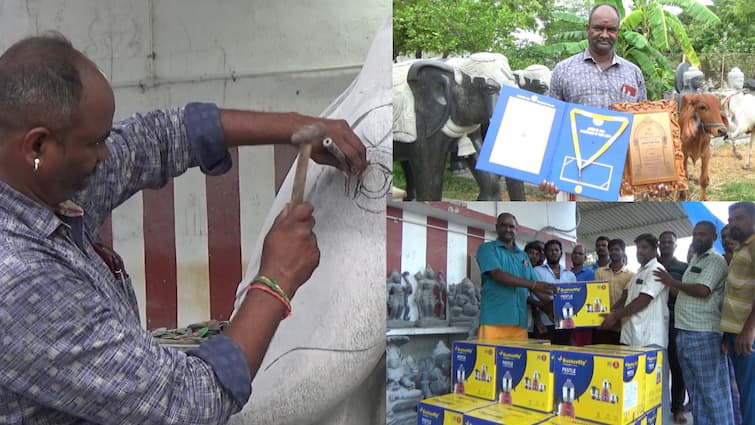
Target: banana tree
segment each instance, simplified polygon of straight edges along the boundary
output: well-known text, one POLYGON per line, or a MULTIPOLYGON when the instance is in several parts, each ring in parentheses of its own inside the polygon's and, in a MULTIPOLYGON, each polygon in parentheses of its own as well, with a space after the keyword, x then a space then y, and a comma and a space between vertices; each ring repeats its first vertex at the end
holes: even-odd
MULTIPOLYGON (((663 93, 673 87, 674 71, 672 64, 664 54, 670 52, 672 45, 676 45, 682 52, 687 62, 699 67, 700 62, 688 36, 684 25, 675 14, 670 11, 668 6, 674 7, 689 15, 693 20, 702 24, 714 24, 720 22, 719 18, 704 5, 695 0, 634 0, 631 10, 627 15, 621 0, 606 0, 605 3, 611 3, 618 9, 620 17, 620 26, 618 40, 615 47, 617 54, 636 64, 642 71, 646 80, 649 99, 660 99, 663 93)), ((554 34, 547 41, 543 51, 550 54, 572 55, 587 48, 584 29, 588 19, 567 13, 553 13, 553 21, 564 22, 573 25, 573 29, 554 34)))

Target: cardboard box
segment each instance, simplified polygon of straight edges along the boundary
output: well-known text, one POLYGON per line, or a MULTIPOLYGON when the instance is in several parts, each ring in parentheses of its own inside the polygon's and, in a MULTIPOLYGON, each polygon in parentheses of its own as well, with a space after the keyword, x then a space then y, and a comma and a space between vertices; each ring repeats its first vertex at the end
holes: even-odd
POLYGON ((550 343, 545 340, 509 340, 479 339, 475 340, 455 341, 452 346, 452 366, 453 392, 470 395, 492 401, 497 401, 499 393, 501 379, 497 378, 496 369, 497 365, 496 354, 496 348, 504 346, 520 346, 525 347, 529 346, 540 347, 550 343))
POLYGON ((641 425, 661 425, 662 421, 661 407, 662 406, 658 405, 649 410, 643 415, 641 425))
POLYGON ((606 344, 595 344, 587 347, 605 350, 610 350, 624 352, 637 352, 642 354, 641 365, 640 370, 644 370, 644 382, 643 386, 644 390, 643 409, 648 411, 647 407, 659 405, 662 403, 662 398, 663 384, 662 379, 663 357, 663 350, 659 348, 630 346, 617 346, 606 344))
POLYGON ((454 393, 429 398, 420 402, 417 407, 417 425, 462 425, 463 417, 464 413, 471 411, 493 404, 492 402, 460 394, 452 394, 454 393))
POLYGON ((554 415, 550 414, 505 405, 495 404, 490 406, 479 409, 469 412, 464 415, 464 425, 529 425, 540 424, 554 415))
POLYGON ((640 369, 641 353, 633 352, 611 352, 606 350, 572 347, 567 349, 552 351, 554 378, 554 412, 558 415, 600 422, 611 425, 625 425, 640 417, 644 412, 643 393, 644 375, 640 369))
POLYGON ((550 346, 544 345, 513 345, 496 346, 496 387, 499 403, 516 406, 549 413, 553 412, 553 372, 550 346))
POLYGON ((575 418, 560 416, 554 416, 553 418, 549 419, 542 423, 542 425, 594 425, 598 424, 597 422, 589 421, 575 418))
POLYGON ((600 315, 610 313, 610 292, 608 282, 600 281, 596 282, 556 283, 557 293, 554 297, 554 305, 555 325, 556 329, 593 328, 600 326, 605 318, 600 315))

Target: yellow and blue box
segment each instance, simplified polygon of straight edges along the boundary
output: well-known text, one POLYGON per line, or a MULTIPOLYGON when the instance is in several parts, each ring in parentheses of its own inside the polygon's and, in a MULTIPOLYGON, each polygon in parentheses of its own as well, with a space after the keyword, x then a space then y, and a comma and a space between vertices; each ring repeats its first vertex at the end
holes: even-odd
POLYGON ((571 347, 567 349, 552 351, 554 378, 554 412, 558 415, 599 422, 610 425, 623 425, 630 424, 644 413, 643 390, 644 379, 640 366, 641 353, 633 352, 611 352, 606 350, 571 347))
POLYGON ((420 402, 417 407, 417 425, 462 425, 463 417, 464 413, 484 407, 493 404, 493 402, 469 396, 451 393, 426 399, 420 402))
POLYGON ((608 282, 598 281, 594 282, 556 283, 557 292, 554 296, 555 329, 593 328, 600 326, 605 318, 601 315, 610 313, 610 291, 608 282))
POLYGON ((452 365, 453 393, 472 395, 486 400, 495 401, 496 397, 496 368, 495 345, 489 342, 475 341, 454 341, 452 347, 452 365))
POLYGON ((496 348, 503 346, 531 346, 540 347, 551 343, 546 340, 509 340, 487 339, 476 339, 477 340, 454 341, 452 347, 452 366, 453 392, 470 395, 492 401, 497 401, 498 391, 498 386, 501 381, 497 379, 496 370, 496 348))
POLYGON ((644 391, 643 407, 646 411, 648 406, 654 406, 662 404, 662 398, 663 384, 662 379, 663 355, 663 350, 659 348, 630 346, 617 346, 606 344, 599 344, 586 347, 600 349, 629 352, 638 352, 642 354, 641 365, 641 370, 644 370, 644 391))
POLYGON ((661 406, 659 405, 648 410, 642 417, 641 425, 661 425, 662 423, 661 406))
POLYGON ((554 416, 554 417, 545 421, 540 424, 543 425, 595 425, 600 423, 591 421, 574 418, 561 416, 554 416))
POLYGON ((525 344, 519 345, 512 344, 508 345, 496 346, 496 375, 498 398, 498 403, 511 405, 546 412, 553 412, 553 371, 550 346, 544 345, 525 344))
POLYGON ((531 410, 505 405, 496 404, 469 412, 464 415, 464 421, 463 425, 532 425, 539 424, 554 416, 550 413, 537 412, 531 410))

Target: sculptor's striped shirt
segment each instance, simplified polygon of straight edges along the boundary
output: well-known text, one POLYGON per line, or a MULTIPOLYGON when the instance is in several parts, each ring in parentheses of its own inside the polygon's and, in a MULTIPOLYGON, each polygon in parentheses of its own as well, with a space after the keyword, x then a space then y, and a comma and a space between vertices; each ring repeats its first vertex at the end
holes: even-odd
POLYGON ((723 304, 721 326, 721 331, 738 334, 741 330, 751 311, 755 295, 755 242, 755 235, 751 235, 735 252, 729 267, 723 304))
POLYGON ((140 325, 136 299, 130 279, 114 275, 93 249, 92 242, 110 211, 142 188, 159 188, 191 166, 200 165, 207 174, 225 173, 231 166, 216 105, 190 103, 186 108, 157 111, 114 124, 107 142, 109 158, 97 166, 87 188, 72 199, 77 206, 55 214, 0 180, 0 412, 0 424, 222 424, 246 403, 251 393, 250 373, 242 352, 230 338, 222 336, 209 339, 194 353, 187 354, 160 346, 140 325))

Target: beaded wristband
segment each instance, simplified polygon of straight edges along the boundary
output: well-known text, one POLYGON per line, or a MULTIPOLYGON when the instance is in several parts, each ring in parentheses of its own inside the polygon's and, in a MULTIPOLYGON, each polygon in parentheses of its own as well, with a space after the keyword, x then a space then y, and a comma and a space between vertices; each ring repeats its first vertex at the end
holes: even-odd
POLYGON ((258 289, 270 295, 283 304, 286 310, 282 318, 284 319, 290 316, 292 312, 291 304, 282 297, 277 293, 271 289, 267 286, 266 286, 261 283, 255 282, 247 288, 247 291, 254 289, 258 289))
POLYGON ((262 275, 258 275, 253 279, 252 283, 258 282, 268 287, 276 293, 286 301, 290 305, 291 300, 289 296, 280 287, 275 279, 262 275))

